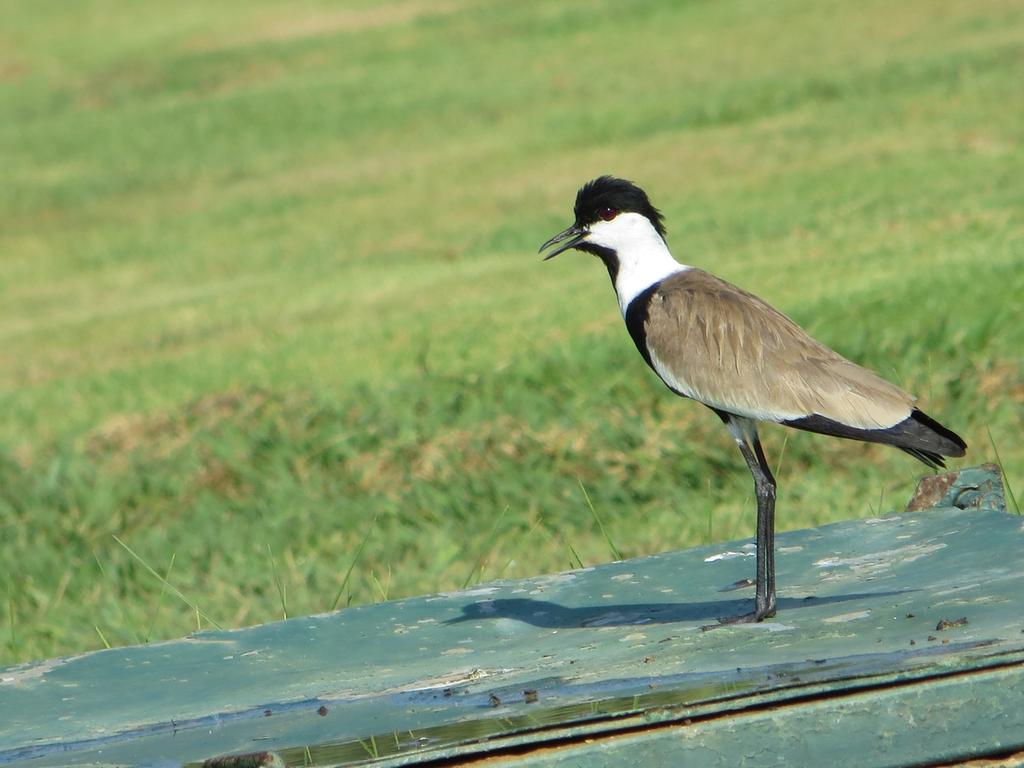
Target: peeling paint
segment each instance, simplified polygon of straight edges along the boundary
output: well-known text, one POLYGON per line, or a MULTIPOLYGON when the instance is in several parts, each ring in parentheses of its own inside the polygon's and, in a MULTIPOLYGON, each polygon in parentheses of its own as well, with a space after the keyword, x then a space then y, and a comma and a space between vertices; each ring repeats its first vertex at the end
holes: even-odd
POLYGON ((981 583, 971 583, 967 584, 960 584, 950 588, 940 590, 936 590, 931 593, 935 597, 942 597, 944 596, 977 589, 981 587, 981 583))
POLYGON ((910 563, 947 547, 947 543, 925 543, 921 542, 894 549, 848 557, 834 557, 826 558, 815 561, 814 565, 820 568, 828 568, 849 567, 858 577, 891 569, 894 565, 910 563))
POLYGON ((872 613, 868 610, 853 612, 841 614, 829 617, 822 620, 825 623, 844 623, 858 620, 870 617, 872 613))
POLYGON ((51 659, 39 662, 32 662, 4 669, 0 673, 0 685, 7 686, 23 686, 29 682, 42 680, 46 674, 62 666, 75 657, 51 659))
POLYGON ((704 563, 709 563, 741 557, 751 557, 755 556, 755 553, 748 552, 726 551, 721 553, 704 558, 704 563))
POLYGON ((780 622, 773 622, 765 621, 760 623, 740 624, 732 625, 738 629, 747 629, 760 630, 770 632, 775 632, 790 631, 796 629, 796 626, 789 624, 784 624, 780 622))

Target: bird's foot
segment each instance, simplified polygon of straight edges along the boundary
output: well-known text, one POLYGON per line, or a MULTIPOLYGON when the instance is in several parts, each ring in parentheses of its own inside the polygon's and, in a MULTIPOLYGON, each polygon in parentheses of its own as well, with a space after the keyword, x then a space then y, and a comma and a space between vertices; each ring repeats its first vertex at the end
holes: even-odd
POLYGON ((773 606, 771 609, 755 610, 738 616, 724 617, 719 618, 719 625, 724 625, 744 623, 756 623, 775 616, 775 610, 773 606))
POLYGON ((705 625, 701 627, 702 631, 707 631, 714 629, 737 624, 756 623, 775 616, 775 607, 774 605, 767 607, 736 616, 720 617, 717 624, 705 625))

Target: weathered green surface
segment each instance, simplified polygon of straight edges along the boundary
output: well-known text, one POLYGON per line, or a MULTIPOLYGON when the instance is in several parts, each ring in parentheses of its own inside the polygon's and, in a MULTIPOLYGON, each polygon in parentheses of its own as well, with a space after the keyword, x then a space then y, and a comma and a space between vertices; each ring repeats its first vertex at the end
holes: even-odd
POLYGON ((205 632, 180 641, 112 650, 0 671, 0 762, 34 765, 141 763, 175 765, 227 754, 273 750, 290 765, 343 763, 379 759, 387 765, 489 754, 536 764, 651 764, 684 757, 693 765, 837 763, 863 765, 934 761, 1024 748, 1024 529, 1021 518, 1005 513, 998 476, 975 468, 932 493, 936 508, 783 534, 778 538, 779 616, 763 624, 701 629, 718 616, 739 612, 752 591, 729 586, 753 574, 753 546, 745 540, 517 582, 500 582, 463 592, 392 602, 231 632, 205 632), (938 622, 963 619, 968 623, 937 630, 938 622))
POLYGON ((730 767, 740 765, 777 766, 868 765, 920 765, 923 759, 930 764, 937 756, 961 758, 1019 750, 1024 718, 1020 705, 1024 673, 1020 664, 963 675, 958 675, 813 700, 785 708, 754 708, 707 720, 658 728, 635 729, 597 742, 578 742, 544 750, 516 761, 516 765, 595 766, 657 766, 690 765, 730 767))

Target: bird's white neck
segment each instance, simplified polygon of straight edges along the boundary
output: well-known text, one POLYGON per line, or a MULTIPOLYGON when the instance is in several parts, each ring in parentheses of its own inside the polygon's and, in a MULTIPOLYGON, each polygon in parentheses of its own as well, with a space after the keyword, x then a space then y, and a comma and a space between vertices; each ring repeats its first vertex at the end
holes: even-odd
POLYGON ((665 241, 646 217, 636 213, 622 213, 609 222, 599 221, 591 226, 588 241, 612 250, 617 254, 618 265, 614 283, 620 309, 623 315, 634 298, 652 285, 675 273, 690 268, 677 261, 671 254, 665 241))

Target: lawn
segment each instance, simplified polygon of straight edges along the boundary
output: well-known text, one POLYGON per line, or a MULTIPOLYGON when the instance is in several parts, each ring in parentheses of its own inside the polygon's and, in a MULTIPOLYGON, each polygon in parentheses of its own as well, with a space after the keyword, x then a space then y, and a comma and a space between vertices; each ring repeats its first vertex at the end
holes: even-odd
MULTIPOLYGON (((640 182, 664 212, 676 257, 715 272, 776 304, 823 341, 919 395, 923 409, 963 435, 971 448, 960 466, 999 459, 1019 496, 1024 488, 1024 98, 1024 6, 1015 3, 912 0, 905 2, 522 2, 180 2, 174 6, 101 0, 70 4, 11 0, 0 33, 0 440, 0 664, 166 638, 211 626, 234 627, 361 603, 555 570, 753 534, 752 484, 738 452, 712 412, 672 396, 643 365, 624 329, 603 266, 580 253, 541 263, 536 247, 569 223, 576 188, 594 175, 612 173, 640 182)), ((768 427, 765 448, 779 468, 779 526, 793 529, 902 508, 924 466, 897 451, 768 427)))

